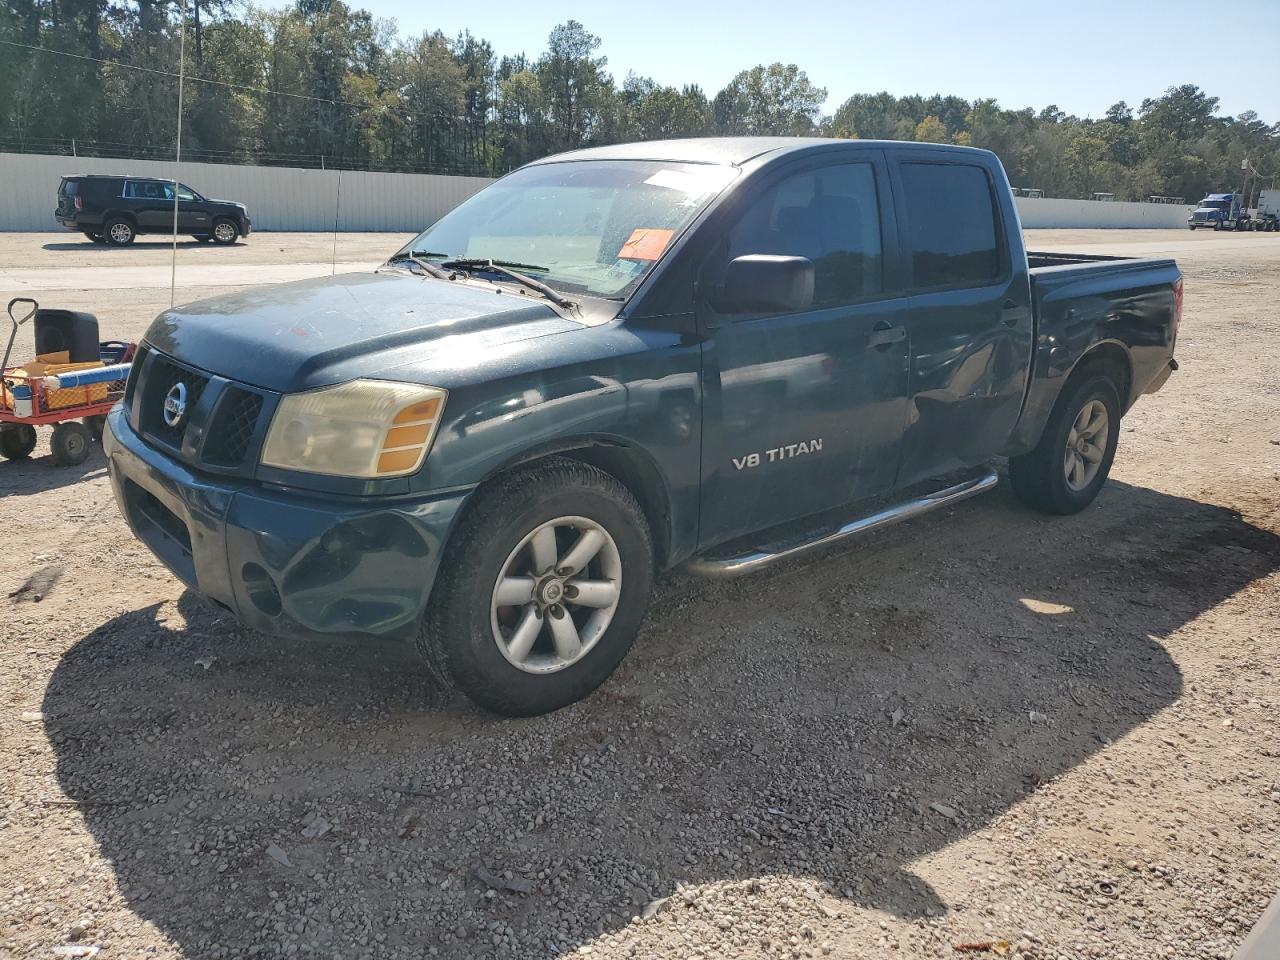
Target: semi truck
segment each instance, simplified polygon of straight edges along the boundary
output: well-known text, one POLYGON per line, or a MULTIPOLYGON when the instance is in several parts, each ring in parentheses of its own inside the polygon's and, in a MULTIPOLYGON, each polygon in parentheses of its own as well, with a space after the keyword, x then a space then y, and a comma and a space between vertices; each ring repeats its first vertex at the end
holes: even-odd
POLYGON ((1258 206, 1250 213, 1249 229, 1265 232, 1280 232, 1280 189, 1261 190, 1259 195, 1258 206))
POLYGON ((1216 230, 1247 230, 1250 218, 1240 193, 1209 193, 1201 200, 1199 206, 1193 211, 1188 220, 1188 229, 1206 228, 1216 230))

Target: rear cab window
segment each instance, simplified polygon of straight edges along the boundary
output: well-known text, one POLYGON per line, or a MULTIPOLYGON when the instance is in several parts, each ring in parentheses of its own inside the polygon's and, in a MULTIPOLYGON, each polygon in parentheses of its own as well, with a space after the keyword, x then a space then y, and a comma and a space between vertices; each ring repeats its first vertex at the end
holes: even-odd
POLYGON ((60 196, 65 196, 74 197, 78 191, 78 182, 74 180, 69 180, 64 178, 61 183, 58 192, 60 196))
POLYGON ((919 288, 970 287, 984 286, 999 279, 1002 272, 1002 247, 995 200, 988 174, 981 166, 972 164, 902 161, 899 166, 903 192, 906 233, 905 244, 912 276, 912 287, 919 288))

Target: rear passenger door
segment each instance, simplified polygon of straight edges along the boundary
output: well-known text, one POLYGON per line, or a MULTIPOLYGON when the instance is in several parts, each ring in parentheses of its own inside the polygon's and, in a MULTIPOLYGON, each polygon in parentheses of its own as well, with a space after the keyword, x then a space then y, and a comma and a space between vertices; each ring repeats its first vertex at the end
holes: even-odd
POLYGON ((889 151, 899 221, 900 249, 906 292, 900 322, 906 326, 910 345, 910 402, 898 486, 985 461, 1003 449, 1020 415, 1030 364, 1033 330, 1026 262, 1012 263, 1006 229, 1019 229, 1009 187, 998 167, 977 154, 970 158, 954 151, 902 150, 889 151))
POLYGON ((164 229, 166 222, 171 226, 172 222, 172 200, 166 204, 163 186, 160 182, 145 180, 125 181, 124 190, 124 205, 135 217, 139 230, 145 232, 154 232, 164 229))

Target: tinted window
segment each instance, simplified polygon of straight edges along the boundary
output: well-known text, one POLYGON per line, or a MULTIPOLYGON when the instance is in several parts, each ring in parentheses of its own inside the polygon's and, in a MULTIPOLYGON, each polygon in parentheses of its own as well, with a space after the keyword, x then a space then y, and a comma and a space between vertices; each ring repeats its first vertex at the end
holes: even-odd
POLYGON ((975 165, 903 163, 901 169, 905 198, 907 233, 915 285, 920 287, 981 284, 995 279, 1001 271, 993 198, 986 172, 975 165))
POLYGON ((728 260, 748 254, 769 254, 807 257, 815 264, 815 308, 846 303, 882 290, 882 267, 879 213, 873 168, 868 163, 834 165, 785 178, 756 199, 730 232, 728 260))

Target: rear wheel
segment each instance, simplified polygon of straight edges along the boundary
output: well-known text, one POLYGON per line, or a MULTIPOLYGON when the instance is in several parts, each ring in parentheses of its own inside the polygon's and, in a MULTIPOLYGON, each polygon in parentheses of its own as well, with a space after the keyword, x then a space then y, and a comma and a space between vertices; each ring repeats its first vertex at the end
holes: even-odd
POLYGON ((1045 512, 1065 515, 1080 511, 1094 500, 1106 479, 1117 449, 1120 421, 1120 404, 1115 385, 1105 376, 1095 373, 1068 385, 1053 411, 1036 448, 1024 455, 1010 459, 1010 476, 1015 493, 1028 505, 1045 512))
POLYGON ((205 234, 196 234, 198 235, 193 235, 193 239, 202 244, 209 243, 212 239, 211 235, 205 234))
POLYGON ((19 460, 28 458, 36 446, 37 436, 35 428, 26 424, 20 424, 0 429, 0 456, 10 460, 19 460))
POLYGON ((82 231, 85 237, 95 243, 104 243, 105 239, 103 233, 85 230, 87 231, 82 231))
POLYGON ((67 421, 54 426, 51 438, 51 447, 54 460, 60 466, 75 466, 83 463, 90 453, 91 435, 89 428, 77 421, 67 421))
POLYGON ((222 245, 234 244, 239 236, 239 229, 233 221, 224 218, 214 221, 212 228, 212 238, 215 243, 222 245))
POLYGON ((476 703, 501 714, 524 716, 550 712, 585 697, 608 677, 630 649, 643 616, 652 580, 653 560, 649 528, 638 502, 617 479, 593 467, 564 459, 551 459, 517 471, 482 489, 449 545, 418 637, 418 648, 438 676, 454 684, 476 703))
POLYGON ((105 241, 111 245, 122 246, 131 244, 136 236, 136 229, 130 221, 122 218, 116 218, 105 223, 104 232, 105 241))

